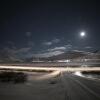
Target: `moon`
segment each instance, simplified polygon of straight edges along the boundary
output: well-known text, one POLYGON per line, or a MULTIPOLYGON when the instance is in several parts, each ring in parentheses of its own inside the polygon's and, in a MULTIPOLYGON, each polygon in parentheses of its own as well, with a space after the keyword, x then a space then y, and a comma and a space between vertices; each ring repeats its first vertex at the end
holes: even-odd
POLYGON ((85 37, 86 35, 86 33, 84 32, 80 32, 80 37, 85 37))

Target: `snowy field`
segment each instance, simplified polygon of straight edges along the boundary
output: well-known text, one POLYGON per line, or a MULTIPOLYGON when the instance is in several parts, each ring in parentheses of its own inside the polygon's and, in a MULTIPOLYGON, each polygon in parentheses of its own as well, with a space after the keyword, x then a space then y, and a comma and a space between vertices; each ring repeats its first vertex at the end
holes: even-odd
POLYGON ((25 83, 0 83, 0 100, 100 100, 100 94, 99 96, 100 90, 100 81, 98 80, 89 79, 82 76, 83 75, 79 72, 74 73, 74 74, 71 72, 66 72, 55 71, 51 72, 23 72, 26 73, 28 75, 27 80, 25 83))
POLYGON ((64 89, 62 88, 64 88, 59 77, 55 76, 54 77, 54 73, 38 73, 34 72, 32 73, 27 73, 29 74, 28 79, 29 80, 25 83, 18 84, 8 83, 0 83, 0 100, 64 100, 64 93, 63 95, 64 91, 63 93, 64 89), (46 76, 52 76, 50 77, 46 78, 48 77, 46 76))

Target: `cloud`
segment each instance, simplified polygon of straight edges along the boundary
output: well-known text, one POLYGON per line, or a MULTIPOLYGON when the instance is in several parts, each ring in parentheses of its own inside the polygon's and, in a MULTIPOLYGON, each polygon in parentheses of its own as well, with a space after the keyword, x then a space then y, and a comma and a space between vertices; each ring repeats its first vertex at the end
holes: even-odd
POLYGON ((42 44, 46 46, 48 46, 52 45, 52 42, 43 42, 42 44))
POLYGON ((91 49, 93 47, 89 46, 86 46, 85 49, 91 49))
POLYGON ((61 54, 66 52, 67 51, 72 48, 72 45, 70 44, 62 46, 61 46, 48 49, 44 52, 36 54, 33 54, 33 56, 40 57, 48 57, 61 54))
POLYGON ((8 41, 4 47, 0 50, 0 61, 2 59, 6 59, 10 60, 10 59, 14 60, 15 59, 20 59, 18 60, 23 59, 28 57, 32 57, 33 51, 32 51, 34 44, 34 42, 32 41, 27 41, 26 46, 21 47, 17 47, 16 44, 12 41, 8 41))
POLYGON ((52 52, 48 52, 37 54, 33 54, 33 56, 38 57, 50 57, 56 55, 58 55, 63 53, 65 52, 59 51, 50 51, 52 52))
POLYGON ((58 51, 56 50, 66 51, 72 48, 72 45, 71 44, 67 44, 67 45, 56 47, 46 50, 49 51, 58 51))
POLYGON ((59 43, 60 41, 60 39, 56 39, 58 38, 54 39, 53 38, 52 43, 59 43))
POLYGON ((12 46, 14 46, 16 44, 12 41, 7 41, 7 43, 5 44, 12 46))
POLYGON ((32 48, 25 47, 23 48, 15 48, 17 49, 5 48, 4 52, 5 51, 7 55, 17 57, 21 57, 19 55, 25 54, 24 55, 25 57, 27 53, 28 54, 31 49, 32 48))
POLYGON ((26 36, 29 37, 31 37, 32 33, 30 32, 26 32, 26 36))
POLYGON ((66 50, 66 47, 54 47, 56 48, 48 49, 48 51, 53 51, 62 50, 66 50))
POLYGON ((36 44, 32 41, 28 41, 28 46, 30 47, 32 47, 36 44))
POLYGON ((13 51, 16 53, 27 53, 30 49, 31 51, 31 47, 23 47, 25 48, 20 48, 13 51))
POLYGON ((58 38, 54 39, 50 41, 46 41, 42 43, 43 45, 48 46, 55 44, 60 42, 60 39, 56 39, 58 38))
POLYGON ((72 45, 70 44, 68 44, 64 46, 68 49, 71 49, 72 47, 72 45))
POLYGON ((20 57, 23 58, 30 54, 31 48, 32 47, 28 47, 18 48, 17 47, 15 48, 6 47, 1 50, 3 51, 0 51, 0 56, 2 54, 3 55, 4 53, 3 59, 5 57, 9 59, 13 58, 14 59, 20 59, 20 57), (24 56, 21 56, 22 55, 24 56))

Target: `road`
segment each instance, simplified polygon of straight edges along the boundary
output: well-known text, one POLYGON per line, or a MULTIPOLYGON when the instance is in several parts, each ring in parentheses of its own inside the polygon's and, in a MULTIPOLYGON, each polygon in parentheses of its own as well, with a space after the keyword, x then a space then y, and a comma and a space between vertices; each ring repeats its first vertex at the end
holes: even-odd
POLYGON ((26 84, 4 84, 0 83, 0 100, 35 100, 100 100, 100 80, 96 80, 90 79, 83 77, 77 76, 73 74, 72 73, 72 72, 81 71, 100 71, 100 67, 86 68, 73 68, 55 67, 49 67, 51 68, 45 67, 32 67, 14 66, 0 66, 1 69, 10 69, 17 70, 15 69, 30 70, 52 70, 53 72, 53 73, 45 75, 39 75, 41 76, 37 79, 41 80, 36 82, 36 80, 32 79, 26 84), (50 81, 54 79, 55 78, 57 79, 53 81, 55 81, 54 84, 51 84, 50 81))
POLYGON ((33 78, 24 84, 14 84, 10 83, 8 84, 0 83, 0 100, 100 100, 100 81, 98 80, 94 80, 81 77, 80 77, 68 72, 61 71, 59 75, 56 74, 59 72, 51 73, 53 74, 43 75, 43 77, 42 77, 41 73, 40 76, 41 77, 39 81, 34 80, 34 78, 33 78), (54 83, 51 84, 52 80, 54 83), (46 78, 43 78, 44 76, 46 78), (50 77, 51 76, 53 77, 50 77))
POLYGON ((62 83, 64 87, 65 91, 65 99, 63 100, 100 100, 100 81, 98 81, 90 79, 80 77, 69 73, 61 73, 61 77, 62 83))

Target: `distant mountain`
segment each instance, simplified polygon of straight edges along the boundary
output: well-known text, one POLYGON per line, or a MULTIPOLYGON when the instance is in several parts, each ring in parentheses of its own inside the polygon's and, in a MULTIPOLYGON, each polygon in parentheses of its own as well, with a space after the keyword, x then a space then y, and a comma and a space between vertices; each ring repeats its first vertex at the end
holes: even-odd
POLYGON ((17 56, 12 53, 11 53, 6 50, 0 50, 0 63, 4 63, 17 62, 21 62, 23 60, 17 57, 17 56))
POLYGON ((21 58, 17 56, 12 53, 10 53, 6 51, 0 51, 0 62, 3 63, 1 62, 5 63, 5 62, 9 63, 12 62, 10 63, 15 62, 22 62, 29 63, 36 62, 40 62, 44 61, 42 62, 51 61, 61 60, 74 59, 72 60, 79 59, 100 59, 100 53, 98 52, 92 53, 94 52, 89 52, 74 50, 70 51, 68 51, 64 53, 56 55, 54 55, 50 57, 33 57, 25 58, 21 58))
POLYGON ((100 50, 94 50, 93 53, 100 53, 100 50))
POLYGON ((71 50, 73 51, 68 51, 64 53, 56 55, 54 55, 50 57, 36 57, 26 58, 25 57, 24 62, 28 63, 31 62, 29 63, 34 62, 40 62, 53 61, 60 60, 73 59, 73 60, 78 59, 85 59, 83 58, 88 59, 100 59, 100 54, 96 53, 87 52, 75 50, 71 50))
POLYGON ((69 59, 74 59, 82 57, 85 57, 88 53, 87 52, 72 50, 74 51, 69 51, 55 56, 50 57, 47 59, 56 60, 69 59))
POLYGON ((87 55, 86 54, 85 59, 100 59, 100 53, 93 53, 91 54, 87 55))

